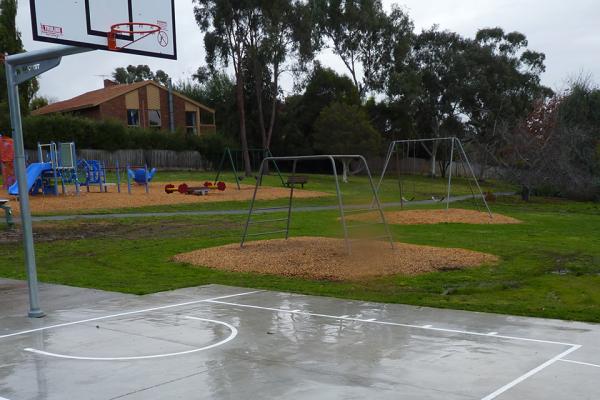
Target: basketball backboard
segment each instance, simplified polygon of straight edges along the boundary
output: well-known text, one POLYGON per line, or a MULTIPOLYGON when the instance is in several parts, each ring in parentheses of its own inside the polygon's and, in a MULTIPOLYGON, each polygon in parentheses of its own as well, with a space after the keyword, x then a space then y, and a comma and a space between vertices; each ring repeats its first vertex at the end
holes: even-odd
MULTIPOLYGON (((30 0, 33 32, 34 40, 39 41, 108 50, 108 37, 112 26, 116 24, 126 24, 141 23, 150 24, 160 27, 160 31, 146 36, 120 32, 116 37, 116 44, 120 52, 163 58, 177 59, 175 12, 175 0, 30 0)), ((134 31, 139 28, 135 25, 130 25, 127 29, 134 31)))

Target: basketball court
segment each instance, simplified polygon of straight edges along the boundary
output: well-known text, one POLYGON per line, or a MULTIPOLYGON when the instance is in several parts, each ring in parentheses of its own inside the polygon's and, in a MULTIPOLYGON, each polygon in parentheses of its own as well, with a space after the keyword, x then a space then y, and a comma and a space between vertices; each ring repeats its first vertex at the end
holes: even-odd
MULTIPOLYGON (((43 315, 38 306, 36 280, 32 278, 30 294, 24 282, 0 280, 0 400, 65 399, 293 399, 600 399, 600 327, 596 325, 344 300, 212 285, 140 297, 52 285, 41 285, 40 295, 47 318, 26 318, 29 294, 29 316, 43 315)), ((8 91, 15 142, 16 172, 20 187, 28 276, 35 277, 35 262, 25 172, 18 85, 59 65, 62 57, 99 49, 172 59, 177 58, 174 0, 31 0, 33 36, 36 40, 77 47, 54 47, 6 57, 8 91)))
POLYGON ((0 313, 0 398, 12 400, 81 398, 90 399, 130 399, 203 398, 210 399, 260 398, 326 399, 351 398, 390 399, 600 399, 600 388, 595 383, 600 375, 600 329, 597 325, 385 304, 369 303, 211 285, 140 297, 43 284, 41 294, 50 316, 42 320, 26 319, 26 288, 21 282, 1 281, 9 307, 0 313))

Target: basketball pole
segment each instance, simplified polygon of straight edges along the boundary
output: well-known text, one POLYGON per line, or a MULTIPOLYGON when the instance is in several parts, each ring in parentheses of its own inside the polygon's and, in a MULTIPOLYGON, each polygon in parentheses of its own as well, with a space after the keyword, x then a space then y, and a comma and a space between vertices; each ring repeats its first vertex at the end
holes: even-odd
POLYGON ((7 82, 7 88, 15 156, 15 173, 18 183, 25 261, 27 276, 29 296, 29 310, 28 315, 31 319, 44 317, 45 313, 41 310, 39 302, 37 272, 30 205, 26 174, 26 166, 19 93, 18 85, 34 78, 60 65, 63 56, 72 55, 92 51, 94 49, 70 46, 55 46, 50 48, 7 56, 5 60, 5 66, 7 82))

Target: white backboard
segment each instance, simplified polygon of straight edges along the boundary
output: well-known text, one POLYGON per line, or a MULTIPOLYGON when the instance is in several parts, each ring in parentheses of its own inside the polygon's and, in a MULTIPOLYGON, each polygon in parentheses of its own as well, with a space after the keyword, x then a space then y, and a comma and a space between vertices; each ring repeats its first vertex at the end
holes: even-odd
POLYGON ((175 12, 175 0, 30 0, 34 40, 46 42, 94 48, 108 50, 108 34, 112 25, 120 23, 150 23, 160 26, 162 30, 135 42, 140 36, 124 34, 117 35, 117 44, 121 52, 171 59, 177 59, 175 12))

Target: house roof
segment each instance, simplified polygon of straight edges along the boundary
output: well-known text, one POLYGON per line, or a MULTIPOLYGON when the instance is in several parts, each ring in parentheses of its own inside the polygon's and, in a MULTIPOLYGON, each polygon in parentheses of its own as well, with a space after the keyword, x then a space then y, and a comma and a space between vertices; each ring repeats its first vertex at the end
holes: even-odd
MULTIPOLYGON (((122 84, 111 86, 88 92, 65 101, 53 103, 32 112, 33 115, 43 115, 55 113, 68 112, 96 107, 101 104, 128 93, 136 90, 142 87, 151 85, 163 90, 167 89, 153 81, 144 81, 131 84, 122 84)), ((214 110, 183 95, 173 90, 173 95, 178 97, 203 109, 214 114, 214 110)))

